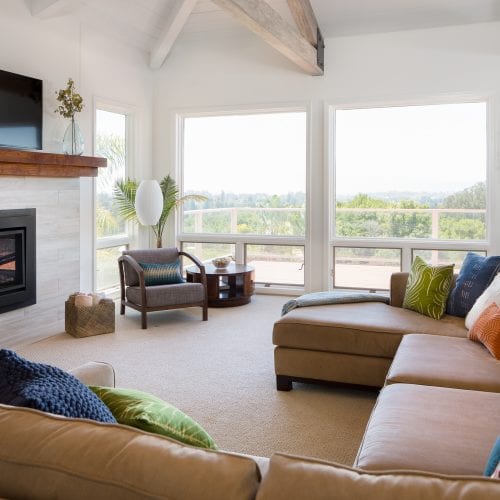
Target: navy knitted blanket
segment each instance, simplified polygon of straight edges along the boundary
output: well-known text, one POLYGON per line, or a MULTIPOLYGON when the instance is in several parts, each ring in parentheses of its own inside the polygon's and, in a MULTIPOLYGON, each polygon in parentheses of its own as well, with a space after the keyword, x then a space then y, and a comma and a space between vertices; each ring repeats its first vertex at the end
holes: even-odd
POLYGON ((2 349, 0 353, 0 403, 15 406, 27 407, 68 417, 79 418, 86 418, 103 422, 117 423, 115 419, 105 404, 89 389, 75 377, 54 366, 31 362, 19 356, 13 351, 2 349))

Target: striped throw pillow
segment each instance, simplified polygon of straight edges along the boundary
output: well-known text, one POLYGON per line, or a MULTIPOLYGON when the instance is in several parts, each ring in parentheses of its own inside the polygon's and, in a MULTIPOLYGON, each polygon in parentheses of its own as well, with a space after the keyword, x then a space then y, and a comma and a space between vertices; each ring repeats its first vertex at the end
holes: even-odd
POLYGON ((469 339, 482 343, 496 359, 500 360, 500 307, 495 303, 493 303, 485 309, 469 331, 468 335, 469 339))
POLYGON ((448 296, 452 282, 454 265, 436 266, 427 265, 424 260, 417 256, 413 263, 409 275, 403 305, 403 307, 420 313, 435 319, 440 319, 445 311, 448 296))
POLYGON ((176 261, 168 263, 139 263, 144 270, 145 286, 152 286, 172 284, 184 283, 180 268, 180 261, 178 258, 176 261))

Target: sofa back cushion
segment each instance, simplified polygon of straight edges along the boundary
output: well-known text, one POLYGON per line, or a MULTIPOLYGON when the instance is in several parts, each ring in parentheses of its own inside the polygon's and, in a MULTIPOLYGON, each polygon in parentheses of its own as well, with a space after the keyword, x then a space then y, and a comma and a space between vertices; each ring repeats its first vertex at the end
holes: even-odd
POLYGON ((313 498, 317 500, 349 500, 353 499, 364 500, 422 500, 491 500, 498 499, 500 494, 500 482, 476 476, 449 476, 407 471, 366 472, 327 462, 284 455, 276 454, 271 457, 269 469, 258 492, 257 500, 304 500, 313 498))
POLYGON ((29 409, 0 405, 0 498, 70 498, 74 499, 103 498, 135 499, 142 498, 167 498, 171 500, 190 499, 254 499, 261 476, 257 465, 251 458, 192 447, 119 424, 106 424, 80 419, 69 419, 29 409))

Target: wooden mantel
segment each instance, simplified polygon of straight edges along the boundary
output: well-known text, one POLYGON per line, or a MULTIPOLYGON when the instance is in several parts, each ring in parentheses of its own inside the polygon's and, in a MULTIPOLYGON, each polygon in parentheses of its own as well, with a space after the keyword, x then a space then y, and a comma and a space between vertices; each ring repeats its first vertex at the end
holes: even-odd
POLYGON ((78 156, 40 152, 26 151, 7 149, 0 149, 0 175, 5 176, 28 176, 51 177, 95 177, 98 173, 98 168, 103 168, 107 166, 107 159, 99 157, 78 156))

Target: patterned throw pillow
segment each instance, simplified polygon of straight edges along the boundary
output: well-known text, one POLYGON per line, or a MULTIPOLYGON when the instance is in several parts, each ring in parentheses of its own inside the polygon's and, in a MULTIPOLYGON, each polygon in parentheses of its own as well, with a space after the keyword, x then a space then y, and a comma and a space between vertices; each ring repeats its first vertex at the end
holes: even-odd
POLYGON ((491 476, 500 463, 500 435, 496 440, 494 444, 488 459, 484 472, 484 476, 491 476))
POLYGON ((403 307, 420 313, 435 319, 440 319, 444 313, 448 296, 452 281, 454 265, 438 266, 432 266, 428 265, 421 258, 417 256, 412 265, 407 284, 403 305, 403 307))
POLYGON ((468 333, 468 337, 472 340, 477 341, 482 343, 496 359, 500 360, 500 307, 495 303, 493 303, 485 309, 468 333))
POLYGON ((184 280, 181 274, 180 265, 180 261, 178 258, 176 261, 169 263, 139 263, 144 270, 145 286, 151 286, 173 284, 183 283, 184 280))
POLYGON ((48 365, 31 362, 19 356, 14 352, 9 350, 0 350, 0 403, 10 405, 30 408, 68 417, 79 418, 85 418, 103 422, 117 423, 112 414, 99 398, 82 383, 73 376, 56 367, 48 365))
POLYGON ((101 387, 89 387, 105 403, 119 423, 169 437, 186 444, 202 448, 218 449, 216 444, 206 431, 196 422, 177 408, 150 394, 140 391, 129 389, 101 387))
POLYGON ((474 253, 468 252, 456 281, 456 283, 449 296, 446 311, 448 314, 461 317, 465 317, 471 309, 478 298, 486 289, 500 270, 500 256, 496 256, 484 257, 474 253))
POLYGON ((483 293, 479 297, 476 301, 471 309, 468 313, 465 320, 465 324, 466 328, 470 330, 470 329, 477 320, 481 314, 490 304, 495 303, 500 304, 500 274, 497 274, 493 281, 483 293))

